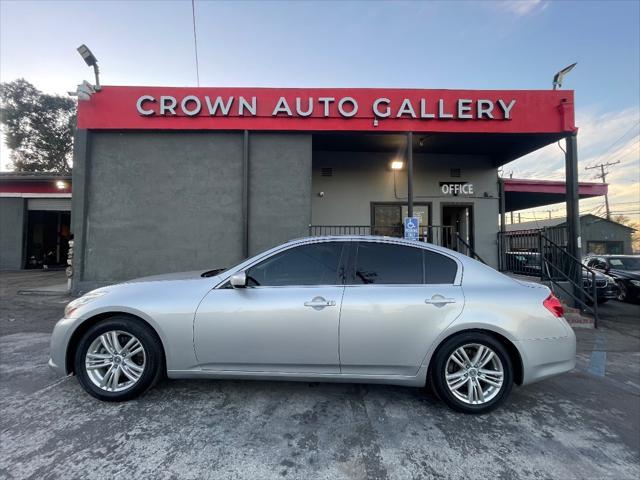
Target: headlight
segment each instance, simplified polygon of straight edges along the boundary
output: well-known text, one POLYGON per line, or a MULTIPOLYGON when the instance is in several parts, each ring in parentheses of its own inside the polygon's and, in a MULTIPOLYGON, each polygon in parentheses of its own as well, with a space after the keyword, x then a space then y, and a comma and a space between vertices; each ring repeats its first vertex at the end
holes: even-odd
POLYGON ((610 284, 614 284, 616 283, 614 278, 610 276, 606 276, 607 282, 610 284))
POLYGON ((640 287, 640 280, 630 280, 630 283, 636 287, 640 287))
POLYGON ((75 311, 79 308, 102 296, 108 292, 105 290, 95 290, 90 292, 89 292, 81 297, 70 302, 65 308, 64 314, 65 318, 70 318, 75 311))

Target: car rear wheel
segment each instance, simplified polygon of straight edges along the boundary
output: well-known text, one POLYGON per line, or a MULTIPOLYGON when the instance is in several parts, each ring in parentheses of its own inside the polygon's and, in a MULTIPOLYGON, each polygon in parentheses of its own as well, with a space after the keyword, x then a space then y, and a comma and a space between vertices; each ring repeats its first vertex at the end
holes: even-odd
POLYGON ((161 376, 163 363, 162 349, 159 339, 149 327, 137 320, 126 316, 117 316, 101 321, 89 328, 80 341, 74 357, 75 372, 82 387, 91 395, 101 400, 110 401, 123 401, 137 397, 153 385, 161 376))
POLYGON ((491 336, 480 332, 469 332, 457 335, 446 341, 437 351, 432 368, 432 383, 439 397, 452 409, 465 413, 486 413, 498 407, 509 396, 513 383, 513 371, 510 358, 502 344, 491 336))

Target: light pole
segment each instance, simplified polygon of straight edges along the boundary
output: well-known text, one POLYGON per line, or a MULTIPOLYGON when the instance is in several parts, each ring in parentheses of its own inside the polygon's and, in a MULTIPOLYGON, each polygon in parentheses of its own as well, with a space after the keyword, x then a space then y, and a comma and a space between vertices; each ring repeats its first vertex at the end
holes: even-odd
POLYGON ((577 62, 576 62, 564 68, 555 74, 553 78, 553 90, 555 90, 562 87, 562 84, 564 76, 572 70, 577 64, 577 62))
POLYGON ((101 89, 99 78, 99 70, 97 58, 95 56, 85 44, 83 44, 77 48, 77 50, 84 60, 87 65, 93 68, 95 76, 95 83, 94 87, 93 87, 95 91, 100 91, 101 89))

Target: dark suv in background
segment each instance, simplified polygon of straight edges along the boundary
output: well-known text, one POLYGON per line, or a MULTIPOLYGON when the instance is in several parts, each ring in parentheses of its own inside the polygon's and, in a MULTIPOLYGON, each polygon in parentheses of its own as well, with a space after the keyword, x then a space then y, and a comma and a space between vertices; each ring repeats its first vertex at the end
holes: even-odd
POLYGON ((640 255, 589 255, 584 258, 583 263, 588 267, 606 274, 614 279, 619 289, 618 299, 622 301, 640 302, 640 255))

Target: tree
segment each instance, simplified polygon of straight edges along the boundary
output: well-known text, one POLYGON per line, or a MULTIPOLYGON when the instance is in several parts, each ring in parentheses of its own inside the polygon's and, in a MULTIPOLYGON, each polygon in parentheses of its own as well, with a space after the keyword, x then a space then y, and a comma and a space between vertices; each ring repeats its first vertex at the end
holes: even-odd
POLYGON ((0 122, 4 127, 6 145, 11 150, 10 157, 12 164, 17 171, 30 172, 51 172, 68 174, 71 170, 71 163, 76 112, 76 105, 74 100, 62 96, 45 94, 23 78, 10 82, 0 84, 0 122))

